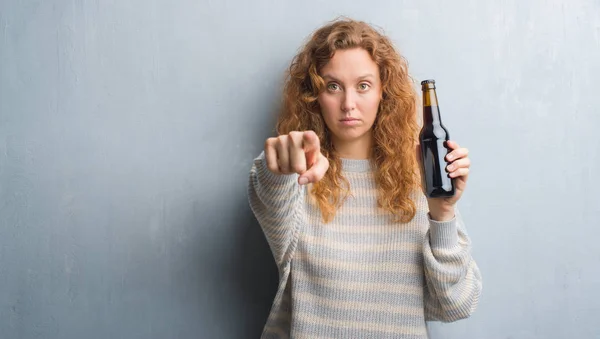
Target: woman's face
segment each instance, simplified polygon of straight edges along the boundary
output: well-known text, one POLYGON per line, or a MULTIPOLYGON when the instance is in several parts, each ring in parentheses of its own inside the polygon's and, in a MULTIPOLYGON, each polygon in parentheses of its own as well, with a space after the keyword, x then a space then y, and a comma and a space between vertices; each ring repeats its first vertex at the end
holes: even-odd
POLYGON ((376 117, 382 93, 382 88, 378 65, 372 59, 369 53, 361 48, 338 50, 331 59, 321 70, 320 74, 325 82, 325 89, 318 95, 318 102, 326 124, 332 135, 333 142, 337 149, 345 144, 359 144, 370 145, 372 134, 372 127, 376 117))

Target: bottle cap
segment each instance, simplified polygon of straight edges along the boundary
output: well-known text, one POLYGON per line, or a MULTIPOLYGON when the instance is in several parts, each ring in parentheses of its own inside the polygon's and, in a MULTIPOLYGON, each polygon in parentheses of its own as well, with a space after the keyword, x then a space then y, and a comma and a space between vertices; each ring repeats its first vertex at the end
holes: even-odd
POLYGON ((428 80, 423 80, 421 83, 422 87, 425 89, 425 88, 430 89, 435 89, 435 80, 431 79, 426 79, 428 80))

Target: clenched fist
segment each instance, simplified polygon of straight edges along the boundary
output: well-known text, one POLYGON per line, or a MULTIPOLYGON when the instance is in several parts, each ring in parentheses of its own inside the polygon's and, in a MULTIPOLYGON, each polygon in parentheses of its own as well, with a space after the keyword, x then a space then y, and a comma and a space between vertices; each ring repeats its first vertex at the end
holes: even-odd
POLYGON ((275 174, 290 174, 295 173, 299 174, 298 183, 302 185, 309 183, 315 183, 322 179, 329 167, 329 162, 327 158, 320 153, 320 142, 318 136, 312 131, 293 131, 286 135, 281 135, 277 137, 268 138, 265 143, 265 153, 268 169, 275 174))

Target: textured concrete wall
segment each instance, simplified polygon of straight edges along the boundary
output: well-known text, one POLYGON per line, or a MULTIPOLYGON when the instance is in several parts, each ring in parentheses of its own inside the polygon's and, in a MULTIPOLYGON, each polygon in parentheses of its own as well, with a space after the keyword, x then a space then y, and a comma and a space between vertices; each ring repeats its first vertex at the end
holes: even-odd
POLYGON ((142 338, 256 338, 260 332, 276 288, 277 273, 266 243, 247 205, 245 188, 250 164, 272 131, 284 69, 307 35, 320 24, 343 14, 382 26, 408 59, 415 79, 436 78, 443 118, 453 137, 471 150, 473 165, 470 184, 461 204, 484 280, 484 294, 474 317, 454 324, 430 326, 433 338, 537 338, 542 339, 599 338, 600 296, 600 230, 600 149, 597 80, 600 76, 600 4, 595 0, 464 1, 291 2, 275 1, 4 1, 0 1, 0 337, 9 339, 142 338))

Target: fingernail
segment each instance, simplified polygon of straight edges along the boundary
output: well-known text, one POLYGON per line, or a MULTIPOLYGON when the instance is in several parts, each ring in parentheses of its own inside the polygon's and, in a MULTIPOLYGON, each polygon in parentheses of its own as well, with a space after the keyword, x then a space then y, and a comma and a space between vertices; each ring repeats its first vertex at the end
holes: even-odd
POLYGON ((454 170, 454 166, 452 165, 450 165, 446 168, 450 171, 454 170))
POLYGON ((304 177, 301 177, 299 180, 299 184, 302 185, 304 185, 308 183, 308 178, 304 177))
POLYGON ((447 157, 448 160, 452 160, 454 158, 452 154, 449 154, 447 157))

